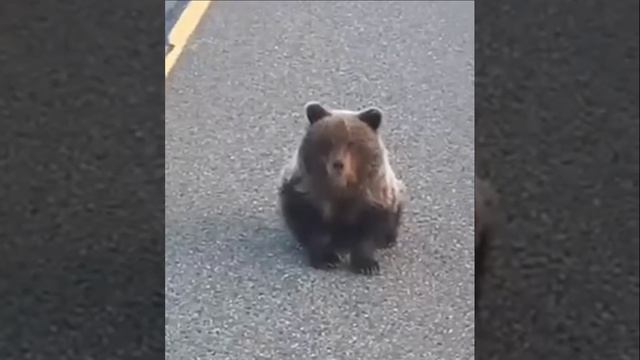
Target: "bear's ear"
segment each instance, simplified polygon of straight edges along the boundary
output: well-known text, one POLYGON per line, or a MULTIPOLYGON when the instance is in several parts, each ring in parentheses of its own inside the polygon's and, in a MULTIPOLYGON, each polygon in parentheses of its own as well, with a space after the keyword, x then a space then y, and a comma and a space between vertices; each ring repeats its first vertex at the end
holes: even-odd
POLYGON ((382 112, 378 108, 373 107, 360 111, 357 116, 360 120, 364 122, 375 131, 377 131, 381 124, 382 118, 382 112))
POLYGON ((305 106, 305 112, 308 120, 310 124, 312 124, 321 119, 331 114, 317 102, 308 102, 305 106))

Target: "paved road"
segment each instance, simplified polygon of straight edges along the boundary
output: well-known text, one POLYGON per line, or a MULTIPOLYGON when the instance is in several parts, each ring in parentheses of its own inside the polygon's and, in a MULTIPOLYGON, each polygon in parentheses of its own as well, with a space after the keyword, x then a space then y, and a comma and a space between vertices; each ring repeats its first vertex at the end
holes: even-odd
POLYGON ((216 2, 209 11, 168 79, 166 109, 166 322, 168 359, 472 359, 474 330, 473 291, 473 29, 473 4, 457 2, 331 3, 305 2, 216 2), (399 174, 410 186, 411 200, 399 247, 383 254, 383 275, 372 278, 353 275, 347 271, 325 272, 310 270, 300 250, 282 226, 275 209, 277 174, 299 139, 305 125, 301 107, 308 100, 318 100, 330 106, 356 108, 376 104, 388 114, 383 128, 399 174))

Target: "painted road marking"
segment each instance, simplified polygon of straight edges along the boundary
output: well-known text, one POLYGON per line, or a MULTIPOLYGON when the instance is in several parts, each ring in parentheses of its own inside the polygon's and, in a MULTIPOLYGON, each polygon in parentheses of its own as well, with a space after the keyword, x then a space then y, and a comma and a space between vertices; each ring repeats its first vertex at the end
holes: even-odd
POLYGON ((213 1, 202 1, 192 0, 185 8, 171 30, 169 37, 169 43, 172 48, 168 52, 165 57, 165 78, 167 78, 188 40, 201 20, 206 11, 213 1))

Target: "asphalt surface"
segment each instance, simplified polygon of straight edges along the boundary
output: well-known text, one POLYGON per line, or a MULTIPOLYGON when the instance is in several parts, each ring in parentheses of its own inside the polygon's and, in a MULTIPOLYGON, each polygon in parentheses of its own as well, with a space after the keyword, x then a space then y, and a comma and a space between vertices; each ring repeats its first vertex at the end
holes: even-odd
POLYGON ((63 3, 41 2, 6 2, 0 5, 0 75, 3 85, 0 90, 0 224, 0 359, 159 359, 164 352, 164 135, 164 97, 162 45, 158 36, 163 29, 161 4, 150 6, 150 2, 129 2, 116 5, 104 2, 67 1, 63 3))
POLYGON ((476 13, 476 168, 483 177, 488 177, 501 195, 507 225, 493 246, 476 322, 477 359, 508 359, 527 360, 550 359, 638 359, 638 1, 600 2, 543 2, 483 3, 476 13))
POLYGON ((473 87, 474 60, 473 2, 318 3, 314 2, 216 2, 205 16, 166 83, 166 359, 472 359, 474 350, 473 255, 474 92, 473 87), (375 104, 384 111, 383 132, 398 174, 407 182, 411 197, 398 247, 381 254, 382 276, 369 278, 352 274, 346 270, 327 272, 310 269, 302 252, 285 229, 276 211, 277 174, 297 144, 306 123, 301 109, 308 100, 317 100, 331 107, 358 108, 375 104))

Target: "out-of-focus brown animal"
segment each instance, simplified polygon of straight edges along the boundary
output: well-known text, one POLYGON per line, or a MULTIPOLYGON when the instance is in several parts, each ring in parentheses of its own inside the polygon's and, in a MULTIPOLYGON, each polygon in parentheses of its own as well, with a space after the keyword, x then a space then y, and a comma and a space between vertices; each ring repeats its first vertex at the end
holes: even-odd
POLYGON ((480 295, 480 290, 485 269, 485 262, 488 256, 489 247, 496 235, 499 223, 498 219, 498 196, 494 189, 486 181, 476 177, 475 180, 475 276, 476 301, 480 295))

